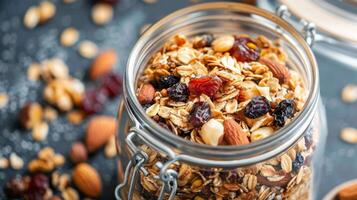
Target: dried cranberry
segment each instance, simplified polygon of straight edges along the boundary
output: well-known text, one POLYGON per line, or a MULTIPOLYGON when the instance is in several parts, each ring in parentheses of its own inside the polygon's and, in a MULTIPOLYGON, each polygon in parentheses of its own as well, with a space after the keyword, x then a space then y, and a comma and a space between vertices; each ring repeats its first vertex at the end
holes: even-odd
POLYGON ((168 95, 172 100, 182 102, 186 102, 188 100, 189 92, 187 85, 183 83, 177 83, 171 87, 167 89, 168 95))
POLYGON ((4 191, 8 198, 23 198, 25 193, 27 192, 28 186, 24 178, 20 177, 17 177, 10 180, 5 184, 4 191))
POLYGON ((304 163, 304 157, 300 154, 302 153, 297 153, 296 156, 295 160, 293 161, 292 166, 294 171, 298 171, 300 168, 304 163))
POLYGON ((200 36, 199 36, 197 40, 193 43, 193 47, 196 48, 202 48, 211 46, 211 44, 214 39, 213 35, 211 34, 204 34, 200 36))
POLYGON ((101 89, 103 88, 97 88, 99 89, 95 89, 86 91, 82 100, 82 107, 83 111, 87 114, 93 114, 97 113, 101 111, 107 99, 107 95, 106 90, 101 89))
POLYGON ((155 88, 162 89, 171 87, 180 81, 180 77, 179 77, 172 75, 169 75, 165 76, 160 76, 157 80, 153 81, 153 83, 151 84, 153 84, 155 88))
POLYGON ((233 46, 230 51, 231 55, 236 58, 237 61, 244 62, 249 62, 258 60, 260 53, 260 49, 250 38, 244 37, 240 37, 236 38, 233 46))
POLYGON ((217 92, 220 88, 222 84, 222 80, 219 78, 215 76, 216 77, 204 76, 206 77, 195 78, 191 79, 189 83, 189 90, 191 95, 195 95, 198 96, 202 94, 202 93, 212 98, 217 92))
POLYGON ((270 104, 268 100, 263 96, 259 96, 252 98, 252 99, 247 105, 245 108, 244 113, 246 117, 254 119, 262 116, 270 111, 270 104))
POLYGON ((295 104, 294 100, 290 99, 286 99, 282 101, 281 101, 275 109, 273 113, 275 120, 274 122, 276 126, 280 126, 281 127, 285 125, 285 121, 289 118, 291 118, 294 116, 295 110, 295 104))
POLYGON ((189 121, 193 127, 197 128, 199 127, 208 120, 211 116, 211 112, 209 104, 205 102, 195 102, 193 106, 191 112, 190 111, 189 121))
POLYGON ((37 174, 37 175, 32 176, 30 181, 28 191, 27 196, 29 200, 36 200, 43 199, 44 196, 46 192, 49 187, 49 181, 47 177, 45 175, 41 174, 37 174))
POLYGON ((101 87, 106 90, 106 91, 109 96, 110 97, 114 97, 122 93, 122 78, 119 74, 113 73, 107 73, 109 74, 105 74, 102 79, 102 83, 101 87))

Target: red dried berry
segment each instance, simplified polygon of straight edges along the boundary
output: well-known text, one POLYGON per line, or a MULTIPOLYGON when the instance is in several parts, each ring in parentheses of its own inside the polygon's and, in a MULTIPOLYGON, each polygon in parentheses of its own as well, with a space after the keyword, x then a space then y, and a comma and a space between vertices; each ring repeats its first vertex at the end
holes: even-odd
POLYGON ((109 97, 113 97, 112 98, 122 93, 122 78, 119 74, 113 73, 107 73, 109 74, 105 74, 102 79, 102 83, 101 87, 105 90, 109 96, 109 97))
POLYGON ((244 62, 249 62, 258 60, 260 55, 260 49, 250 38, 244 37, 239 37, 237 38, 236 38, 233 46, 230 51, 230 54, 234 57, 235 57, 237 61, 244 62))
POLYGON ((82 108, 85 113, 89 115, 97 113, 101 111, 107 99, 107 95, 106 90, 101 89, 103 88, 97 88, 99 89, 95 89, 86 91, 82 100, 82 108))
POLYGON ((202 94, 202 93, 212 98, 215 95, 222 85, 222 80, 219 78, 215 76, 216 77, 204 76, 206 77, 195 78, 191 79, 189 83, 189 90, 191 95, 195 95, 198 96, 202 94))
POLYGON ((37 174, 37 175, 32 176, 30 181, 27 195, 27 199, 30 200, 36 200, 43 199, 46 192, 49 187, 49 181, 47 177, 45 175, 41 174, 37 174))
POLYGON ((211 112, 209 104, 206 102, 195 102, 193 106, 191 112, 190 111, 189 121, 193 127, 197 128, 199 127, 208 120, 211 116, 211 112))

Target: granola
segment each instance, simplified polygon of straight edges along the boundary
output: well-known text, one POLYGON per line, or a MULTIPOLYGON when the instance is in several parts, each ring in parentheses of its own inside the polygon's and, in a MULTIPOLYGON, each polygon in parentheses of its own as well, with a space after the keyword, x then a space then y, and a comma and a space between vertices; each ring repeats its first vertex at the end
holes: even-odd
MULTIPOLYGON (((291 122, 294 117, 303 109, 307 94, 303 80, 300 74, 287 66, 287 56, 277 42, 272 42, 263 36, 253 38, 247 35, 220 35, 204 34, 189 38, 183 35, 176 35, 152 56, 138 81, 137 93, 138 99, 146 113, 160 125, 174 134, 193 142, 215 146, 224 145, 247 145, 273 135, 277 130, 291 122)), ((270 160, 247 167, 229 170, 225 169, 211 168, 207 169, 182 163, 175 163, 170 167, 178 172, 178 188, 175 199, 308 199, 311 194, 312 170, 310 165, 311 155, 314 151, 317 134, 317 129, 312 126, 302 139, 288 151, 281 155, 270 160)), ((160 191, 161 183, 157 178, 159 170, 154 164, 160 160, 165 160, 165 156, 158 153, 144 144, 141 148, 149 155, 149 160, 144 167, 148 170, 148 175, 141 174, 141 183, 138 187, 143 197, 149 199, 157 197, 160 191)))

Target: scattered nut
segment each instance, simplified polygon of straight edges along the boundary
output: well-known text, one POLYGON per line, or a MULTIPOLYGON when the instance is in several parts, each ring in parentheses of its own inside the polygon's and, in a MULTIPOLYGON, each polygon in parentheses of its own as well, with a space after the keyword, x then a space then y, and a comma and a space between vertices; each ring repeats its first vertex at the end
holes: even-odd
POLYGON ((78 47, 79 54, 85 58, 94 58, 98 53, 98 49, 97 45, 93 42, 86 40, 84 41, 82 41, 79 45, 79 49, 78 47))
POLYGON ((357 85, 349 84, 345 86, 342 91, 341 96, 342 100, 347 103, 352 103, 356 101, 357 101, 357 85))
POLYGON ((73 171, 73 181, 77 188, 86 195, 94 198, 100 196, 102 188, 101 178, 100 177, 97 171, 93 167, 86 163, 81 163, 76 166, 73 171))
POLYGON ((342 129, 341 133, 340 134, 341 139, 346 142, 352 144, 357 144, 357 129, 349 127, 342 129))
POLYGON ((215 119, 211 119, 204 124, 203 124, 201 128, 200 135, 205 143, 213 146, 217 146, 222 140, 224 135, 224 128, 223 124, 215 119))
POLYGON ((60 41, 61 45, 66 47, 74 45, 78 40, 79 38, 79 34, 78 30, 72 27, 68 27, 70 28, 66 28, 62 33, 60 37, 60 41))
POLYGON ((117 54, 114 49, 109 49, 102 52, 93 60, 89 73, 91 79, 95 80, 112 70, 117 61, 117 54))
POLYGON ((39 15, 40 17, 39 19, 40 23, 44 23, 53 18, 56 12, 56 8, 54 4, 52 2, 48 1, 44 1, 40 3, 38 7, 39 11, 39 15))
POLYGON ((6 107, 6 106, 8 103, 8 99, 9 99, 7 94, 5 93, 0 93, 0 109, 6 107))
POLYGON ((68 113, 67 116, 67 120, 72 124, 77 125, 81 123, 85 118, 86 115, 85 114, 83 111, 77 110, 78 111, 73 111, 68 113))
POLYGON ((230 145, 241 145, 248 144, 250 143, 248 137, 248 136, 243 130, 239 124, 233 119, 227 119, 226 121, 225 119, 223 123, 224 127, 224 140, 230 145))
POLYGON ((233 36, 229 35, 224 35, 226 36, 221 36, 215 39, 212 43, 212 47, 215 51, 220 52, 226 52, 230 50, 233 47, 234 43, 235 40, 233 36))
POLYGON ((36 141, 44 141, 42 140, 46 139, 49 129, 49 127, 47 123, 43 122, 42 123, 36 124, 33 126, 32 134, 32 138, 36 141))
POLYGON ((59 154, 55 154, 53 158, 53 161, 56 167, 59 167, 64 165, 65 163, 65 157, 63 155, 59 154))
POLYGON ((8 159, 4 158, 5 157, 0 157, 0 169, 4 169, 8 168, 10 164, 8 159))
POLYGON ((35 6, 31 6, 26 12, 24 16, 23 22, 26 27, 31 29, 37 26, 40 20, 40 13, 39 9, 35 6))
POLYGON ((56 120, 58 116, 58 112, 54 109, 48 106, 44 109, 44 119, 48 121, 52 121, 56 120))
POLYGON ((39 159, 44 160, 50 160, 54 157, 55 153, 54 149, 50 147, 46 147, 42 149, 38 152, 38 155, 37 155, 39 159))
POLYGON ((73 163, 77 163, 84 162, 86 161, 88 157, 86 148, 83 143, 79 142, 77 142, 73 144, 70 151, 70 158, 73 163))
POLYGON ((100 25, 104 25, 111 21, 113 17, 113 7, 108 4, 102 3, 98 3, 94 5, 92 9, 92 19, 95 24, 100 25))
POLYGON ((266 65, 272 72, 274 77, 278 79, 279 79, 279 83, 283 84, 288 82, 290 76, 289 71, 286 67, 286 66, 274 60, 266 58, 260 58, 259 62, 266 65))
POLYGON ((104 152, 106 157, 111 158, 115 156, 116 154, 117 156, 117 151, 116 147, 115 136, 112 136, 107 143, 105 147, 104 152))
POLYGON ((42 122, 43 116, 43 111, 41 105, 37 103, 27 103, 21 110, 19 115, 19 119, 21 124, 24 128, 30 129, 34 127, 36 125, 42 122))
POLYGON ((338 199, 341 200, 352 200, 357 199, 357 184, 351 184, 353 185, 349 185, 341 190, 342 191, 339 191, 338 195, 338 199))
POLYGON ((27 74, 28 80, 33 81, 38 81, 40 79, 41 75, 41 65, 37 63, 33 63, 28 67, 27 74))
POLYGON ((63 196, 64 200, 78 200, 80 199, 79 195, 77 191, 71 187, 67 187, 62 193, 62 198, 63 196))
POLYGON ((21 157, 20 157, 15 153, 11 153, 10 156, 9 160, 10 162, 11 167, 14 169, 18 170, 22 168, 23 168, 24 162, 21 157))

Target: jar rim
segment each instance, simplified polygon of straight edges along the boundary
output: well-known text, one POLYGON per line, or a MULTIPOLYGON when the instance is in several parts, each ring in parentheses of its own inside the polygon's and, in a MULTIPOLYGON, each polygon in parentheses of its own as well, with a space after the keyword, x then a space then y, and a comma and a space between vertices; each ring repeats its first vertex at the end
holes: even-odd
POLYGON ((298 131, 299 128, 308 126, 312 120, 313 114, 316 110, 319 97, 319 92, 317 63, 311 49, 297 30, 287 22, 270 12, 247 4, 227 2, 216 2, 214 3, 204 3, 184 8, 174 12, 163 18, 150 27, 139 39, 133 49, 129 57, 125 74, 124 86, 125 103, 130 117, 138 122, 136 125, 150 131, 150 136, 160 141, 153 145, 160 145, 162 141, 170 147, 177 148, 177 152, 184 154, 192 154, 199 155, 204 160, 198 159, 192 159, 185 157, 186 162, 201 163, 218 166, 223 162, 226 167, 227 164, 233 166, 237 164, 248 165, 259 160, 265 160, 284 151, 290 147, 289 145, 281 144, 279 149, 271 149, 273 143, 279 143, 288 139, 295 143, 302 135, 303 131, 298 131), (311 80, 309 93, 303 109, 289 124, 276 131, 274 135, 248 145, 236 146, 212 146, 194 143, 178 136, 161 127, 146 115, 136 97, 135 78, 132 73, 136 64, 136 57, 142 47, 154 31, 179 16, 183 16, 187 14, 210 9, 225 9, 253 14, 262 17, 271 21, 278 25, 294 37, 293 39, 302 46, 310 65, 308 69, 311 74, 311 80), (218 160, 207 163, 204 157, 209 157, 214 154, 218 160), (239 158, 237 161, 231 158, 239 158), (296 134, 296 132, 301 132, 301 134, 296 134))

